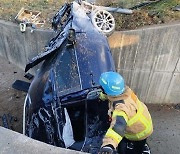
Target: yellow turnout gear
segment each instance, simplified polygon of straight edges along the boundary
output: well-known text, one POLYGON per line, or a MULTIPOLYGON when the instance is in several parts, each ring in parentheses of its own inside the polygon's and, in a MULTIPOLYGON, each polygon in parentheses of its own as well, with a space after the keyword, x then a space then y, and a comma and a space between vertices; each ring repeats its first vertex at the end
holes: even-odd
POLYGON ((128 86, 125 91, 122 95, 114 97, 111 96, 107 96, 107 97, 109 101, 109 113, 112 113, 112 120, 111 125, 106 134, 103 140, 103 146, 110 144, 114 146, 116 148, 123 137, 133 141, 139 141, 144 139, 151 135, 153 131, 153 126, 151 117, 149 112, 145 104, 140 101, 134 93, 128 86), (112 129, 115 125, 116 124, 116 120, 118 116, 123 117, 126 123, 126 127, 125 129, 124 136, 122 136, 112 129))

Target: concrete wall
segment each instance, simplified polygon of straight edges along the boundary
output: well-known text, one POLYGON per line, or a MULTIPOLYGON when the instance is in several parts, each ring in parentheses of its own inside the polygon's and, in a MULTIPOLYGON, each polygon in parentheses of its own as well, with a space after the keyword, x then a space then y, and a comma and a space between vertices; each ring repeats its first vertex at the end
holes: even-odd
POLYGON ((10 61, 11 62, 15 64, 19 67, 24 70, 25 67, 28 61, 42 51, 49 41, 54 35, 53 31, 51 30, 45 30, 47 31, 39 30, 35 30, 35 31, 31 33, 31 29, 29 28, 28 27, 25 33, 23 33, 21 32, 19 26, 10 22, 7 22, 0 20, 0 56, 4 57, 10 61))
MULTIPOLYGON (((180 41, 179 37, 180 33, 180 23, 170 25, 165 25, 135 30, 119 32, 116 32, 108 38, 109 42, 115 62, 118 73, 119 72, 123 75, 125 79, 127 84, 135 91, 142 101, 149 103, 171 103, 175 104, 180 103, 180 98, 179 100, 180 92, 180 41)), ((18 66, 23 69, 28 61, 28 60, 37 55, 37 53, 43 51, 44 47, 48 42, 55 34, 50 30, 49 31, 35 30, 32 34, 29 29, 24 33, 20 33, 19 27, 14 24, 0 21, 0 55, 6 58, 10 61, 18 66)))
POLYGON ((3 154, 41 154, 39 153, 48 154, 61 154, 59 153, 66 154, 86 154, 83 152, 75 151, 57 147, 29 138, 24 135, 18 133, 2 127, 0 127, 0 153, 3 154))
POLYGON ((179 95, 180 97, 180 36, 180 22, 179 24, 159 26, 136 30, 121 32, 117 32, 112 35, 109 39, 112 52, 113 56, 115 60, 117 71, 123 75, 126 80, 127 85, 129 85, 138 95, 144 102, 149 103, 175 103, 173 104, 180 103, 179 95))

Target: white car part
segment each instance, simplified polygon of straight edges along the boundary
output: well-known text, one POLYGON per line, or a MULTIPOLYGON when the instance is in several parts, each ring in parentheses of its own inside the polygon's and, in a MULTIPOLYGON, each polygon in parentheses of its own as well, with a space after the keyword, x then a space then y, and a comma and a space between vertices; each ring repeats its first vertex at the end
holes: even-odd
POLYGON ((31 104, 31 100, 28 94, 27 94, 25 98, 23 112, 23 133, 25 136, 25 122, 26 116, 25 118, 26 114, 26 106, 27 100, 29 100, 31 104))
POLYGON ((74 140, 72 127, 70 119, 66 108, 64 108, 66 122, 63 128, 63 132, 62 135, 66 148, 70 147, 73 143, 74 145, 75 140, 74 140))
POLYGON ((92 12, 90 13, 92 14, 91 17, 92 22, 96 29, 106 35, 109 35, 114 31, 115 27, 115 21, 113 16, 108 11, 104 10, 101 10, 97 9, 92 12))

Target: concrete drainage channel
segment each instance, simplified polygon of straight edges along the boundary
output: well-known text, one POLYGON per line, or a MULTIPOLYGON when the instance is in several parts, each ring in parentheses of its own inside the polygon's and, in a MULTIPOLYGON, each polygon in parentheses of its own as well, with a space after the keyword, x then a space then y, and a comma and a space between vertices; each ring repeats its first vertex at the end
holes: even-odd
POLYGON ((23 106, 26 93, 16 90, 12 88, 12 84, 15 80, 19 79, 24 80, 28 80, 22 76, 24 76, 24 72, 16 66, 4 59, 0 56, 0 150, 1 149, 0 153, 3 154, 12 154, 29 153, 27 154, 41 153, 41 152, 49 154, 50 153, 54 153, 75 154, 79 154, 83 152, 79 152, 60 148, 49 145, 29 138, 21 134, 22 132, 22 120, 23 106), (9 128, 10 129, 6 129, 2 127, 1 126, 5 126, 9 128), (6 117, 6 122, 2 120, 6 117))
MULTIPOLYGON (((72 151, 56 147, 28 138, 21 134, 22 132, 22 119, 23 105, 25 97, 25 93, 12 88, 11 85, 16 79, 20 79, 25 80, 23 71, 0 56, 0 114, 1 118, 0 119, 0 126, 3 126, 2 121, 2 115, 6 114, 8 118, 8 114, 16 118, 17 120, 12 119, 10 126, 14 131, 9 130, 2 127, 0 127, 0 147, 1 151, 0 153, 5 154, 9 154, 14 153, 12 154, 26 153, 31 154, 43 152, 48 154, 51 153, 61 153, 69 154, 80 153, 82 152, 72 151)), ((175 154, 179 153, 180 147, 179 143, 180 143, 180 127, 179 118, 180 120, 180 108, 171 106, 153 105, 148 104, 148 106, 151 113, 154 125, 154 132, 152 136, 147 140, 150 145, 153 154, 163 154, 168 153, 175 154)))
MULTIPOLYGON (((15 132, 22 133, 22 119, 23 105, 26 93, 15 90, 11 86, 15 80, 28 80, 23 77, 24 73, 23 69, 28 57, 32 57, 36 55, 38 51, 42 51, 42 49, 50 37, 50 35, 53 36, 53 32, 45 32, 44 40, 40 40, 38 44, 31 36, 38 38, 43 35, 43 32, 36 32, 39 34, 30 34, 28 31, 25 35, 18 32, 19 28, 8 23, 8 26, 12 26, 6 34, 6 40, 11 39, 8 37, 17 34, 20 39, 27 47, 19 46, 12 39, 9 44, 4 45, 1 40, 0 47, 0 126, 3 126, 3 116, 5 115, 8 120, 8 127, 16 132, 10 131, 1 127, 0 128, 0 145, 1 153, 41 153, 39 152, 48 153, 81 153, 79 152, 72 151, 51 146, 28 138, 21 134, 15 132), (19 59, 17 65, 16 62, 18 53, 13 53, 13 48, 16 48, 19 53, 19 59), (26 53, 22 57, 20 51, 26 53), (26 45, 23 41, 26 41, 26 45), (31 48, 29 50, 27 46, 31 48), (34 46, 29 46, 30 44, 34 46), (21 68, 20 70, 17 66, 21 68)), ((156 105, 152 105, 153 102, 158 102, 158 98, 149 91, 148 92, 148 98, 153 95, 152 100, 146 99, 151 113, 154 124, 154 134, 150 137, 148 141, 152 150, 152 153, 162 154, 167 153, 175 154, 179 153, 180 147, 180 127, 179 118, 180 120, 180 111, 177 105, 175 108, 172 104, 168 106, 156 105)), ((158 56, 151 52, 151 59, 155 61, 150 74, 149 79, 153 80, 157 78, 157 75, 161 75, 161 79, 163 80, 167 77, 173 79, 168 82, 171 88, 175 85, 179 85, 180 78, 179 73, 180 68, 179 53, 179 41, 171 41, 171 48, 165 45, 168 41, 167 37, 171 38, 176 37, 176 31, 178 31, 179 23, 174 26, 172 24, 168 30, 168 26, 160 27, 160 32, 162 36, 157 38, 164 38, 160 40, 166 41, 160 44, 165 47, 160 50, 162 54, 158 57, 153 58, 153 56, 158 56), (155 69, 158 66, 160 70, 160 63, 156 66, 155 64, 159 61, 163 62, 162 56, 167 62, 168 55, 173 61, 168 69, 169 71, 159 72, 155 69), (174 29, 172 37, 169 29, 174 29), (168 51, 174 51, 174 54, 168 51), (171 69, 174 70, 171 74, 171 69), (165 75, 161 74, 165 73, 165 75)), ((140 76, 135 73, 139 73, 133 69, 128 70, 130 66, 126 62, 126 66, 122 64, 122 61, 128 58, 132 58, 133 53, 132 49, 139 50, 144 46, 134 44, 123 47, 121 46, 117 46, 117 42, 110 40, 110 46, 111 46, 117 69, 124 75, 128 83, 132 87, 137 91, 138 95, 144 99, 143 94, 146 89, 136 89, 139 80, 136 80, 136 77, 142 78, 144 73, 144 78, 148 72, 145 67, 140 71, 140 76), (127 72, 133 73, 134 78, 130 80, 130 77, 127 72), (122 52, 126 50, 126 54, 122 52), (121 59, 117 59, 118 56, 121 59), (125 68, 128 68, 126 71, 125 68)), ((145 33, 151 33, 150 28, 142 31, 140 31, 141 35, 133 38, 129 38, 129 42, 135 42, 139 39, 143 39, 146 37, 145 33)), ((162 93, 167 93, 166 100, 171 99, 172 97, 171 89, 169 87, 168 91, 162 90, 162 93)), ((119 41, 122 41, 126 44, 124 39, 128 36, 123 33, 119 38, 119 41)), ((136 51, 136 57, 144 57, 142 52, 136 51)), ((179 88, 174 88, 178 90, 172 95, 176 97, 180 95, 179 88)), ((143 61, 144 65, 140 67, 150 66, 150 61, 143 61)), ((127 35, 136 35, 138 31, 129 31, 127 35)), ((3 28, 4 32, 8 29, 5 23, 3 28)), ((178 103, 177 99, 173 99, 171 103, 178 103)), ((0 34, 3 39, 5 35, 1 30, 0 34)), ((154 50, 157 46, 154 44, 151 49, 154 50)), ((134 60, 134 66, 139 66, 135 62, 137 60, 134 60)), ((147 45, 149 51, 151 45, 147 45)), ((161 91, 161 89, 154 88, 156 90, 161 91)), ((156 37, 150 37, 150 40, 154 38, 156 37)), ((164 83, 159 82, 160 85, 164 83)), ((144 41, 140 41, 142 44, 144 41)), ((162 89, 162 86, 158 87, 162 89)), ((152 33, 156 34, 155 31, 152 33)), ((143 84, 144 80, 142 80, 143 84)))

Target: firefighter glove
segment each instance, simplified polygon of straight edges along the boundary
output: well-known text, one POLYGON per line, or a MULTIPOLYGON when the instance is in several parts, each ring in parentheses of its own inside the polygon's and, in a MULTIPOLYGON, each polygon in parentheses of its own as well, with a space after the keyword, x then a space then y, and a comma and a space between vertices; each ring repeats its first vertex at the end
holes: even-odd
POLYGON ((99 154, 116 154, 115 150, 113 146, 109 144, 110 145, 103 146, 100 150, 99 154))

